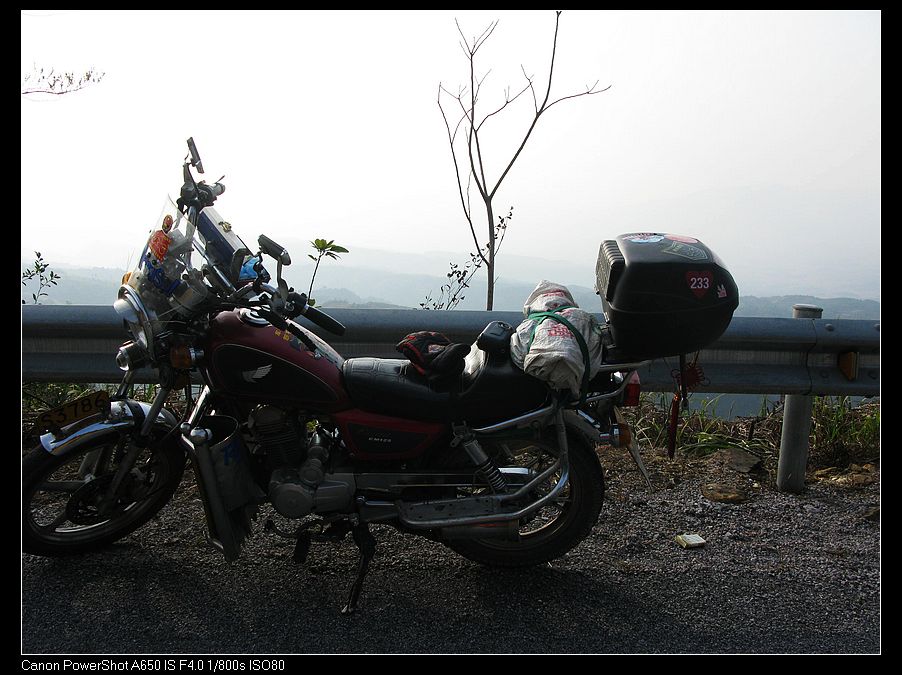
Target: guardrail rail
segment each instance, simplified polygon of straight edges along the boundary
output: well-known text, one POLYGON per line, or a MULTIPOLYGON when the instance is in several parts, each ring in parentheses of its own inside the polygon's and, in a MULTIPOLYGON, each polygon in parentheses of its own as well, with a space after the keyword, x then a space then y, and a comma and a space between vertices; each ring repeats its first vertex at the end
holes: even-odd
MULTIPOLYGON (((820 308, 796 305, 793 318, 734 318, 723 335, 698 355, 706 377, 694 390, 704 392, 752 394, 785 394, 784 423, 778 471, 778 489, 797 493, 803 489, 807 457, 812 395, 877 396, 880 391, 880 321, 820 319, 820 308)), ((22 381, 117 383, 124 376, 114 360, 118 349, 130 337, 111 306, 68 306, 22 305, 22 381)), ((323 336, 345 358, 364 356, 399 358, 395 345, 408 333, 421 330, 439 331, 455 342, 472 343, 489 321, 500 320, 515 326, 524 318, 517 312, 333 309, 328 312, 347 327, 344 337, 332 336, 302 318, 298 322, 323 336)), ((658 359, 638 371, 644 391, 674 392, 674 372, 678 371, 678 358, 658 359)), ((155 382, 155 370, 138 371, 135 382, 155 382)))

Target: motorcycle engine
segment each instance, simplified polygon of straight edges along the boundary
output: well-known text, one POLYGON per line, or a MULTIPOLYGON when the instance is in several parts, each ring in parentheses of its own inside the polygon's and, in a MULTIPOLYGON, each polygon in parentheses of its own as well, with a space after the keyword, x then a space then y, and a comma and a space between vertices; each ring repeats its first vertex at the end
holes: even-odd
POLYGON ((326 474, 327 465, 333 440, 331 436, 319 429, 309 434, 301 421, 277 407, 262 404, 250 413, 248 426, 259 448, 267 457, 266 465, 271 472, 268 487, 269 500, 280 514, 289 518, 300 518, 313 513, 319 513, 350 510, 355 490, 353 474, 326 474))

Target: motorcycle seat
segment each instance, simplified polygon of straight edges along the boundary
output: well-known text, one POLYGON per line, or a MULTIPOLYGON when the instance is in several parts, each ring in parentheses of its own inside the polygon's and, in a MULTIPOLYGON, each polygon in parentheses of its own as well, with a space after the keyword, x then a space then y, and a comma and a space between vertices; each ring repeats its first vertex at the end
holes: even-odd
POLYGON ((490 355, 473 346, 466 359, 464 371, 453 386, 437 386, 415 370, 409 361, 401 359, 355 358, 345 360, 342 367, 344 384, 354 404, 364 410, 390 416, 427 421, 466 422, 473 424, 489 423, 511 418, 539 407, 545 402, 549 390, 544 383, 518 369, 506 355, 490 355))

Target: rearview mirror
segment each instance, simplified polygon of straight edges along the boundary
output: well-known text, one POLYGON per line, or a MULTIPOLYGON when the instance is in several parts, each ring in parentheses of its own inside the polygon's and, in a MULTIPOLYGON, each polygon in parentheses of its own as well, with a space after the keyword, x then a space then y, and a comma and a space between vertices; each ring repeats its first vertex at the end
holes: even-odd
POLYGON ((190 137, 187 141, 191 158, 191 165, 195 167, 199 173, 203 174, 204 170, 202 166, 202 162, 192 137, 190 137))

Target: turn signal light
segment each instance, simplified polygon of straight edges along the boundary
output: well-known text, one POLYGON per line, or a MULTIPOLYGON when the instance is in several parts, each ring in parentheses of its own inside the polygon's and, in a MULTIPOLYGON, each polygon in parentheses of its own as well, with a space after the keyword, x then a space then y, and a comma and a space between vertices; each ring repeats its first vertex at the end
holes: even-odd
POLYGON ((203 352, 200 350, 196 350, 187 346, 181 345, 170 348, 170 364, 177 369, 189 369, 203 358, 203 352))

